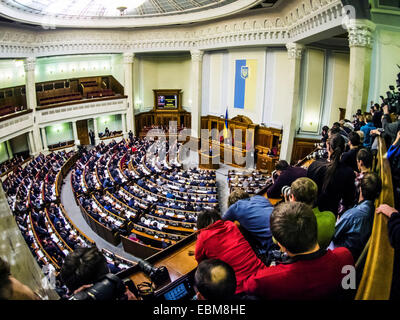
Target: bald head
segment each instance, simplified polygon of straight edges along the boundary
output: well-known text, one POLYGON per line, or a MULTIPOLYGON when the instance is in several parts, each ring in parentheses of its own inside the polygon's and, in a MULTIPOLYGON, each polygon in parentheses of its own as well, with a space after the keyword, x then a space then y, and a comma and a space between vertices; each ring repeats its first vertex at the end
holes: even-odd
POLYGON ((195 284, 202 298, 209 300, 229 300, 233 298, 236 290, 236 278, 234 270, 229 264, 217 259, 210 259, 204 260, 198 265, 195 275, 195 284))

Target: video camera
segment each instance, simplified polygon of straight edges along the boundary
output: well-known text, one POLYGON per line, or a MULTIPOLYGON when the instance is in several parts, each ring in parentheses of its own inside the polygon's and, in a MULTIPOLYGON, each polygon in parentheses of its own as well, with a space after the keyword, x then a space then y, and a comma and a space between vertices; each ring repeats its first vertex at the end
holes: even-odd
MULTIPOLYGON (((69 300, 98 300, 102 301, 109 300, 126 300, 127 298, 125 294, 126 290, 126 286, 137 297, 142 296, 131 279, 121 279, 118 274, 107 273, 90 287, 75 294, 70 297, 69 300)), ((166 267, 162 266, 160 267, 156 267, 144 260, 138 259, 137 263, 142 272, 149 276, 152 282, 157 285, 160 285, 170 280, 169 273, 166 267)))
POLYGON ((327 158, 327 151, 324 147, 323 149, 320 149, 306 156, 308 157, 305 157, 309 160, 311 159, 315 159, 315 160, 327 158))
MULTIPOLYGON (((388 89, 392 91, 386 91, 386 99, 382 96, 380 96, 382 103, 381 107, 383 108, 384 105, 388 105, 389 109, 389 112, 392 113, 400 114, 400 93, 399 91, 395 92, 395 86, 391 85, 390 85, 388 89)), ((400 73, 397 74, 396 85, 397 89, 399 89, 400 87, 400 73)), ((398 67, 400 68, 399 64, 398 67)))
POLYGON ((126 285, 123 280, 118 277, 119 276, 109 273, 104 275, 101 279, 92 286, 73 295, 68 300, 97 300, 101 301, 110 300, 125 300, 126 298, 125 293, 126 289, 126 285))

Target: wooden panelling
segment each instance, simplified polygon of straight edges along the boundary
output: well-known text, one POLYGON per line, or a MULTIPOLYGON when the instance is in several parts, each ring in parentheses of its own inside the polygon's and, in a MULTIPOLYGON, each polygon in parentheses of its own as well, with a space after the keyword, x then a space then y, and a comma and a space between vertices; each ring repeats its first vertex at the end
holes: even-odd
POLYGON ((315 143, 317 143, 321 141, 316 139, 295 138, 294 141, 292 155, 291 160, 291 164, 295 164, 298 160, 302 159, 309 154, 315 149, 315 143))
MULTIPOLYGON (((262 127, 252 122, 247 116, 238 115, 232 119, 228 119, 228 127, 234 136, 233 146, 221 143, 220 148, 221 162, 228 163, 237 166, 243 167, 246 164, 237 159, 248 157, 248 148, 252 143, 257 151, 256 158, 256 165, 257 169, 270 171, 274 166, 275 161, 279 158, 281 137, 282 131, 278 129, 262 127), (232 159, 224 159, 224 151, 226 150, 232 153, 232 159)), ((225 119, 217 116, 207 116, 201 118, 201 128, 210 130, 214 129, 218 129, 219 135, 213 138, 215 143, 223 142, 219 140, 222 134, 225 122, 225 119)))
POLYGON ((87 145, 91 142, 89 142, 88 128, 87 120, 79 120, 81 121, 77 121, 76 123, 78 138, 80 140, 80 144, 83 145, 87 145))

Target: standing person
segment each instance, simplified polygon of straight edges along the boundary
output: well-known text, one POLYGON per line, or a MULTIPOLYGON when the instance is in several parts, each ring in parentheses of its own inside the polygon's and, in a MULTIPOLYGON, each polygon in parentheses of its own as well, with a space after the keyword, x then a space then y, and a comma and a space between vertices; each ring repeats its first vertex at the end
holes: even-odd
POLYGON ((370 132, 371 130, 375 130, 376 128, 373 123, 372 118, 373 117, 369 114, 368 113, 365 117, 365 119, 367 123, 362 127, 360 129, 364 134, 364 141, 363 146, 366 148, 371 148, 373 140, 370 132))
POLYGON ((317 205, 321 211, 332 211, 336 217, 339 213, 339 204, 342 200, 343 205, 346 209, 350 207, 354 204, 355 191, 355 174, 352 168, 340 161, 342 155, 345 147, 345 139, 339 134, 334 134, 328 139, 327 143, 328 159, 318 160, 314 161, 309 167, 307 171, 307 177, 315 181, 318 187, 318 196, 317 205))
POLYGON ((274 183, 267 189, 267 196, 270 198, 281 198, 281 193, 282 187, 286 186, 290 186, 292 182, 301 177, 305 177, 307 174, 307 170, 303 168, 290 166, 287 161, 281 160, 276 163, 275 167, 276 173, 274 178, 274 174, 272 178, 274 183))
POLYGON ((90 141, 92 146, 93 145, 94 147, 95 143, 95 135, 93 130, 90 130, 89 135, 90 141))
POLYGON ((374 217, 375 207, 374 202, 376 198, 378 198, 382 188, 381 180, 376 173, 367 173, 361 181, 359 197, 357 205, 343 213, 343 214, 335 225, 335 233, 332 240, 334 247, 347 247, 351 252, 355 261, 357 260, 366 244, 371 234, 374 217))
POLYGON ((358 171, 357 160, 357 154, 360 148, 360 135, 353 131, 349 133, 349 140, 348 145, 350 149, 349 151, 343 153, 342 157, 341 158, 341 162, 343 162, 353 169, 354 171, 358 171))
POLYGON ((381 121, 383 114, 382 110, 380 109, 380 105, 376 103, 371 107, 372 120, 376 128, 382 128, 382 121, 381 121))
POLYGON ((391 123, 391 121, 388 104, 383 107, 383 112, 384 114, 382 120, 382 128, 383 128, 386 135, 388 135, 391 139, 390 144, 391 142, 392 145, 396 138, 397 134, 400 130, 400 119, 399 119, 395 122, 391 123))

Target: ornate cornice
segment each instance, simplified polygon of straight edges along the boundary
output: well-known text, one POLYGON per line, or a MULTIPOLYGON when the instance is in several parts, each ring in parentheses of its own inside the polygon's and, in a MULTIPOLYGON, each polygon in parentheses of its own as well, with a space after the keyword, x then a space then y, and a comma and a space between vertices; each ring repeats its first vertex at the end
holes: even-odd
POLYGON ((347 26, 349 42, 349 47, 363 47, 372 48, 373 40, 373 31, 375 30, 375 26, 372 22, 352 21, 347 26))
POLYGON ((123 53, 123 63, 126 64, 132 64, 134 61, 135 54, 131 52, 127 52, 123 53))
POLYGON ((290 3, 280 12, 268 14, 255 14, 192 26, 187 26, 156 29, 104 30, 91 29, 81 30, 74 29, 68 30, 53 30, 39 31, 5 27, 0 29, 0 57, 15 57, 63 55, 74 54, 141 52, 175 51, 208 50, 236 47, 257 46, 283 46, 287 43, 296 42, 329 29, 342 25, 342 5, 340 0, 323 0, 320 5, 314 5, 317 1, 308 2, 290 3))
POLYGON ((191 52, 191 58, 193 62, 201 62, 203 58, 204 52, 200 50, 193 50, 189 51, 191 52))
POLYGON ((286 46, 288 53, 289 60, 290 59, 301 59, 303 50, 304 49, 304 45, 297 43, 287 43, 286 46))
POLYGON ((27 57, 24 62, 24 66, 25 72, 33 72, 35 71, 36 63, 36 58, 34 57, 27 57))

